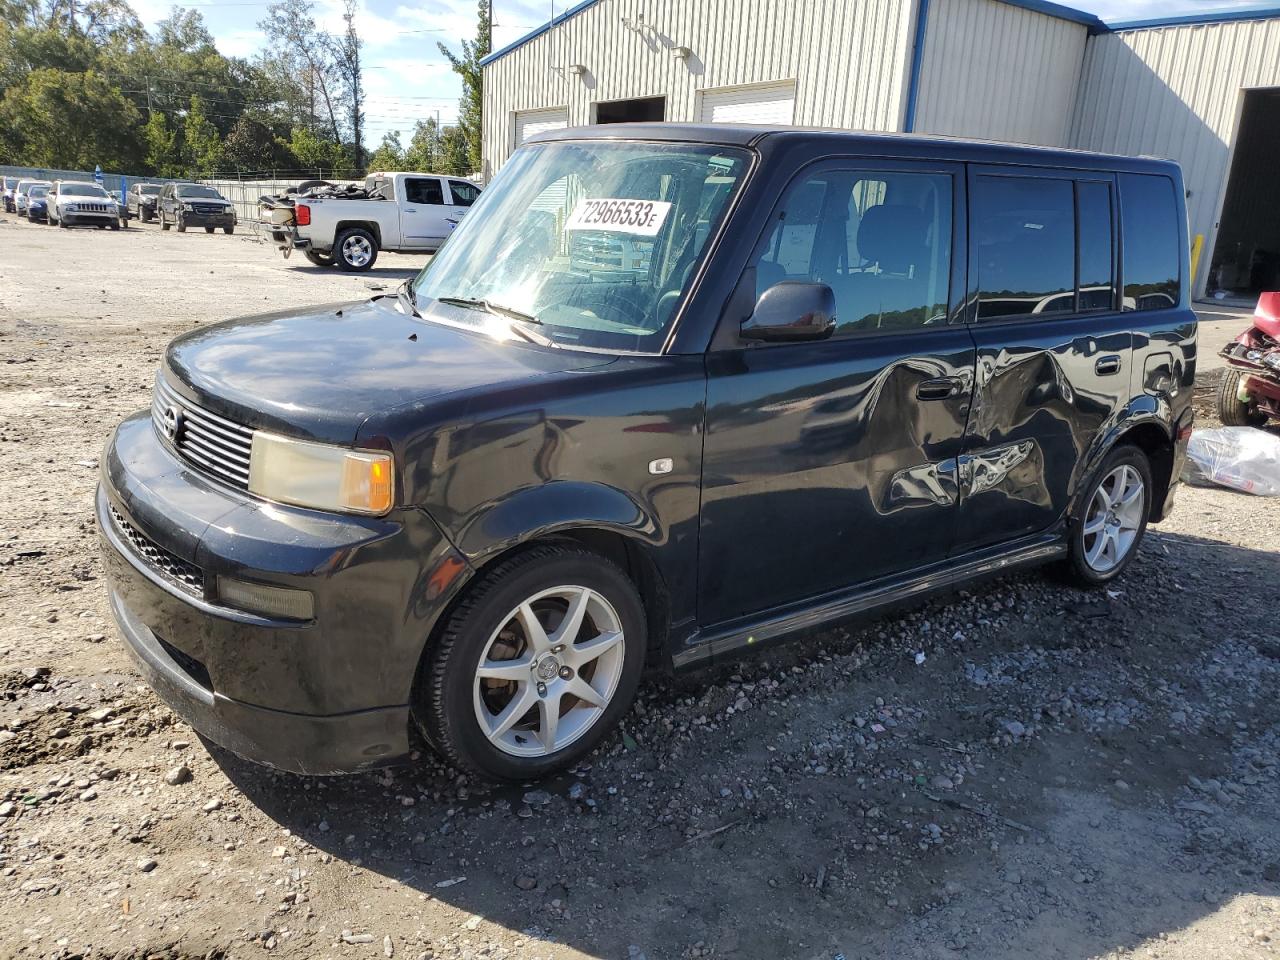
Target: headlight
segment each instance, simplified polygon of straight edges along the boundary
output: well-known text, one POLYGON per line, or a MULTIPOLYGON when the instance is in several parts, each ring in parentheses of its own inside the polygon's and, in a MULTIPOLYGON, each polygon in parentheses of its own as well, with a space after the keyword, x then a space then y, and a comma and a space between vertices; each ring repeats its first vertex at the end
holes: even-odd
POLYGON ((182 203, 182 209, 189 212, 194 210, 193 204, 188 203, 182 203))
POLYGON ((392 506, 393 456, 382 452, 358 450, 290 439, 259 431, 254 433, 251 448, 249 486, 251 492, 268 499, 310 508, 376 515, 386 514, 392 506))
POLYGON ((64 207, 68 211, 74 211, 78 209, 77 203, 69 203, 64 207))

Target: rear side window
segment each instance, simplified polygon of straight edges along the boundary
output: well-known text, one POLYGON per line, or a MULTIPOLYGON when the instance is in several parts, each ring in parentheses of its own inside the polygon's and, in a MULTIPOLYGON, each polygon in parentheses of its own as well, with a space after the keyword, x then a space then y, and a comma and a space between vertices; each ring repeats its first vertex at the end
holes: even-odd
POLYGON ((454 205, 465 206, 471 206, 478 198, 480 190, 474 185, 464 181, 450 180, 449 184, 454 205))
POLYGON ((1140 311, 1172 308, 1180 302, 1180 272, 1178 206, 1172 180, 1159 175, 1123 174, 1119 177, 1123 238, 1123 309, 1140 311))
POLYGON ((830 286, 836 298, 836 338, 872 332, 905 329, 946 321, 952 234, 952 179, 946 174, 881 171, 826 170, 801 179, 786 191, 774 226, 754 260, 757 297, 774 284, 787 280, 817 281, 830 286))
POLYGON ((440 180, 433 178, 406 178, 405 183, 406 201, 413 203, 418 203, 432 205, 442 205, 444 201, 442 185, 440 180))
POLYGON ((972 232, 975 239, 979 283, 978 320, 1075 311, 1075 230, 1072 180, 1063 179, 977 176, 974 183, 972 232))
POLYGON ((1080 291, 1079 312, 1085 312, 1114 309, 1112 208, 1111 183, 1081 181, 1076 183, 1077 216, 1079 239, 1079 279, 1080 291))

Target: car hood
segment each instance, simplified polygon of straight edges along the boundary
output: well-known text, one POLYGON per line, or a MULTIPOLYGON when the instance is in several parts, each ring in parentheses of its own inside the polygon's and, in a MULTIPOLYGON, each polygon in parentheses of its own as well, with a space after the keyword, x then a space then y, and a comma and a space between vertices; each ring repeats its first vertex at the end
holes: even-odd
POLYGON ((207 409, 244 425, 328 442, 351 443, 366 418, 402 406, 469 391, 488 390, 612 361, 610 356, 535 346, 419 319, 401 311, 393 295, 358 303, 321 306, 301 311, 284 311, 228 321, 184 334, 168 345, 162 374, 175 389, 207 409))

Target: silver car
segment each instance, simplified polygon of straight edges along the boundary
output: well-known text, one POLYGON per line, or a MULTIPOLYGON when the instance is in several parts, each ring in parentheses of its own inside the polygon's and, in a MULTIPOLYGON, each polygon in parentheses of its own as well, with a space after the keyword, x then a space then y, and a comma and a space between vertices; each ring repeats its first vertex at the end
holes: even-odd
POLYGON ((120 205, 97 182, 60 180, 54 182, 47 199, 48 224, 65 228, 81 224, 118 229, 123 221, 120 205))
POLYGON ((16 186, 14 196, 15 212, 21 216, 26 216, 28 212, 28 196, 31 188, 38 185, 49 186, 49 181, 31 179, 20 180, 16 186))

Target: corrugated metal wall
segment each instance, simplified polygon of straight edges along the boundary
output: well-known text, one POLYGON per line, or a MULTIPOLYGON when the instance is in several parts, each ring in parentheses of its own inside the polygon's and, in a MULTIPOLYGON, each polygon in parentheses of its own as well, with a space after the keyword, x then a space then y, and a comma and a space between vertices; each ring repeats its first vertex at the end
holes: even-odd
POLYGON ((1203 290, 1227 177, 1240 112, 1242 88, 1280 86, 1280 19, 1141 29, 1094 37, 1089 43, 1072 128, 1071 144, 1080 148, 1110 152, 1154 155, 1176 159, 1182 166, 1187 188, 1191 235, 1205 234, 1206 242, 1194 288, 1197 294, 1203 290))
POLYGON ((602 0, 485 67, 485 176, 492 175, 514 148, 514 111, 567 106, 570 126, 590 123, 592 102, 665 94, 668 120, 689 122, 698 118, 698 91, 709 88, 790 79, 798 81, 795 123, 872 130, 900 130, 905 97, 915 0, 611 0, 602 0), (670 51, 680 45, 693 51, 687 61, 676 59, 670 51), (580 76, 569 73, 570 64, 581 64, 588 71, 580 76))
POLYGON ((931 0, 917 103, 915 130, 921 132, 1060 146, 1068 141, 1088 32, 1084 25, 992 0, 931 0))

